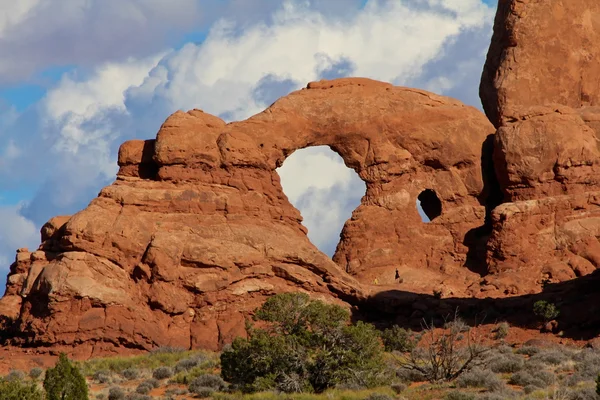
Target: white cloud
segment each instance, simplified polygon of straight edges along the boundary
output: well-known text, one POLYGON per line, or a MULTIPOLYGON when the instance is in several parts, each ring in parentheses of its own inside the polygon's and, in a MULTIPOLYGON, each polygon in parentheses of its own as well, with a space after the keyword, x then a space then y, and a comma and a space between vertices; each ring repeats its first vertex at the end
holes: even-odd
POLYGON ((0 82, 15 81, 52 66, 76 65, 81 66, 94 66, 106 61, 122 61, 130 57, 142 58, 176 44, 186 32, 196 27, 201 19, 201 0, 179 0, 175 1, 151 0, 0 0, 0 54, 7 55, 0 58, 0 82))
POLYGON ((350 217, 353 210, 360 203, 360 199, 365 193, 365 184, 354 171, 345 166, 341 157, 326 146, 320 146, 311 148, 299 150, 289 156, 277 171, 280 176, 283 189, 291 203, 300 210, 304 220, 303 224, 308 228, 308 235, 312 242, 331 256, 339 239, 339 234, 346 220, 350 217))
POLYGON ((14 260, 16 248, 27 247, 34 249, 38 247, 40 239, 39 230, 32 221, 20 215, 20 206, 0 206, 0 221, 3 221, 0 225, 0 260, 2 267, 8 267, 14 260))
POLYGON ((0 40, 6 35, 6 32, 16 25, 24 21, 28 15, 38 4, 40 0, 21 0, 17 1, 11 0, 0 0, 0 40))

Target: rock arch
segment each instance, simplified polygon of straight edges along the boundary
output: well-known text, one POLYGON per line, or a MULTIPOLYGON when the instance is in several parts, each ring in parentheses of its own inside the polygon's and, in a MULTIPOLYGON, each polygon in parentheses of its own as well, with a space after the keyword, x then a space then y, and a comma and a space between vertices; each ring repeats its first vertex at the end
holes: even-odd
POLYGON ((458 278, 463 289, 470 273, 464 266, 468 251, 463 239, 468 231, 484 223, 485 208, 479 201, 483 188, 480 160, 482 143, 494 128, 480 112, 448 97, 365 79, 343 79, 310 83, 307 88, 283 97, 263 112, 243 121, 228 124, 216 117, 198 110, 175 113, 164 122, 155 140, 126 142, 120 147, 118 181, 102 190, 88 207, 48 234, 39 252, 21 255, 21 264, 13 270, 23 278, 8 280, 16 285, 2 303, 23 303, 19 315, 9 317, 25 342, 68 345, 74 344, 73 326, 79 326, 78 342, 88 346, 86 351, 101 352, 112 345, 147 349, 160 345, 215 348, 244 332, 243 317, 272 293, 301 290, 331 301, 359 302, 373 291, 368 285, 374 280, 381 285, 394 282, 394 271, 401 268, 405 281, 415 278, 427 288, 458 278), (284 196, 276 170, 294 150, 325 144, 341 156, 347 166, 354 169, 367 186, 364 198, 344 227, 333 261, 309 242, 299 213, 284 196), (422 224, 414 204, 419 193, 428 188, 434 189, 443 206, 443 213, 430 224, 422 224))

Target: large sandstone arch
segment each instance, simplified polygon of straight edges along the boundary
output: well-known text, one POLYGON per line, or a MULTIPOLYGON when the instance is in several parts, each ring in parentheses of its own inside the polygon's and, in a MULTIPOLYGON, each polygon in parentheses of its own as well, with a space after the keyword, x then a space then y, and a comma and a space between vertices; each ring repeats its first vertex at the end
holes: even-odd
MULTIPOLYGON (((226 125, 214 130, 217 144, 204 154, 205 160, 211 154, 214 162, 210 167, 217 167, 219 157, 224 168, 251 168, 273 172, 294 151, 312 146, 326 145, 341 156, 347 166, 354 169, 367 186, 365 197, 344 228, 334 261, 351 274, 367 279, 393 277, 388 270, 404 265, 424 266, 436 270, 464 266, 467 250, 462 242, 467 231, 483 224, 485 210, 480 199, 485 196, 481 171, 481 154, 483 142, 494 129, 480 112, 455 100, 414 89, 402 88, 366 79, 340 79, 342 80, 310 83, 307 88, 279 100, 266 111, 247 120, 226 125), (444 213, 436 223, 428 226, 422 224, 414 205, 418 195, 425 189, 434 189, 444 204, 444 213), (415 247, 416 238, 421 245, 415 247)), ((160 132, 157 139, 157 162, 171 165, 160 169, 159 176, 164 179, 169 177, 168 169, 187 170, 180 164, 175 166, 171 157, 162 154, 163 143, 160 132)), ((281 194, 280 186, 276 185, 275 189, 281 194)))
POLYGON ((484 190, 481 169, 481 148, 494 128, 480 112, 451 98, 365 79, 342 79, 314 83, 277 101, 265 111, 244 121, 227 124, 218 118, 197 110, 172 114, 159 130, 156 140, 127 142, 120 147, 118 181, 102 190, 89 206, 63 223, 55 221, 46 226, 41 251, 19 257, 0 308, 22 303, 19 313, 4 313, 18 329, 17 340, 46 345, 77 346, 85 352, 102 352, 115 346, 146 348, 167 344, 185 347, 216 347, 243 333, 243 318, 271 293, 301 290, 331 301, 358 302, 393 281, 395 268, 401 269, 408 289, 430 293, 444 281, 449 290, 460 291, 480 277, 465 268, 470 251, 464 239, 485 221, 484 190), (340 155, 347 166, 355 170, 368 187, 362 202, 344 228, 333 261, 308 241, 299 213, 284 196, 276 170, 294 150, 325 144, 340 155), (424 189, 433 189, 443 204, 443 213, 430 224, 423 224, 414 205, 417 197, 424 189))

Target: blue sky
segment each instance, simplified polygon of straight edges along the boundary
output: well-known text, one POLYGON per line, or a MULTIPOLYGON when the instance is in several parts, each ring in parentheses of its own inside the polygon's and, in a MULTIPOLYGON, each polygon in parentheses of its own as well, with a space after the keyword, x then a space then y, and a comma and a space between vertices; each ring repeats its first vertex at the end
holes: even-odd
MULTIPOLYGON (((425 89, 452 96, 480 108, 476 89, 491 33, 496 2, 477 0, 179 0, 175 3, 164 0, 0 0, 0 99, 0 284, 18 247, 35 248, 39 243, 39 227, 53 215, 71 214, 85 207, 101 188, 114 180, 118 145, 128 139, 154 137, 163 119, 178 109, 200 108, 229 120, 241 120, 267 107, 273 100, 305 85, 310 80, 357 75, 425 89)), ((364 185, 327 147, 296 152, 279 171, 287 195, 303 214, 312 241, 330 255, 333 251, 343 224, 364 193, 364 185), (312 169, 330 174, 306 175, 312 169)))

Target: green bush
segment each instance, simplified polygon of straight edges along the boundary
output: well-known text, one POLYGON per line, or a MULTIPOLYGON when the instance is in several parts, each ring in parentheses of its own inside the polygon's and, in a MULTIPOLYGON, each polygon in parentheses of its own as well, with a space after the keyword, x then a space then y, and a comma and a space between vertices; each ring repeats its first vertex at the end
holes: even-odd
POLYGON ((72 364, 64 353, 61 353, 55 367, 47 370, 43 384, 48 400, 88 400, 88 388, 85 379, 77 367, 72 364))
POLYGON ((498 373, 514 373, 519 371, 523 368, 524 364, 523 359, 517 356, 511 355, 499 355, 489 362, 489 367, 493 372, 498 373))
POLYGON ((546 388, 554 383, 554 375, 546 371, 541 370, 533 371, 522 370, 515 373, 509 378, 509 383, 513 385, 518 385, 523 387, 530 386, 534 386, 538 388, 546 388))
POLYGON ((403 353, 412 351, 415 346, 415 341, 413 336, 411 332, 404 329, 396 325, 384 330, 381 335, 385 348, 385 350, 389 352, 394 351, 398 351, 403 353))
POLYGON ((474 394, 457 391, 451 391, 453 392, 449 392, 445 397, 445 400, 475 400, 475 397, 476 398, 474 394))
POLYGON ((150 384, 146 382, 143 382, 139 384, 136 389, 136 393, 143 394, 148 394, 154 387, 150 384))
POLYGON ((225 349, 221 355, 221 374, 224 379, 244 391, 279 390, 289 392, 311 391, 320 392, 335 386, 353 384, 364 387, 373 387, 379 383, 383 372, 383 349, 377 330, 371 325, 360 322, 355 325, 348 325, 349 313, 341 307, 310 300, 307 294, 288 293, 271 296, 256 313, 254 318, 270 323, 266 329, 258 329, 248 326, 249 339, 236 338, 230 348, 225 349))
POLYGON ((169 378, 173 376, 173 372, 172 368, 163 366, 155 369, 153 373, 153 378, 158 379, 156 380, 161 380, 169 378))
POLYGON ((35 367, 31 369, 29 373, 29 377, 34 380, 36 380, 41 377, 41 376, 43 373, 44 372, 42 368, 36 367, 35 367))
POLYGON ((496 374, 489 370, 485 370, 480 368, 473 368, 473 369, 460 375, 456 382, 458 387, 463 388, 471 387, 480 388, 484 388, 490 391, 497 391, 504 388, 504 384, 500 378, 496 374))
POLYGON ((191 382, 189 386, 189 390, 194 393, 195 388, 202 387, 207 388, 205 387, 211 388, 215 391, 221 391, 225 389, 227 385, 220 376, 211 374, 202 374, 197 377, 191 382))
POLYGON ((140 374, 139 370, 134 368, 130 368, 123 370, 121 374, 125 379, 130 380, 134 380, 138 378, 140 374))
POLYGON ((124 400, 126 395, 124 391, 124 390, 117 386, 112 386, 114 387, 109 388, 108 396, 108 400, 124 400))
POLYGON ((545 322, 551 321, 557 317, 560 313, 556 306, 552 303, 545 301, 541 300, 534 303, 533 310, 534 314, 540 318, 545 322))
POLYGON ((0 400, 44 400, 44 396, 35 383, 25 383, 19 380, 9 380, 0 379, 0 400))

